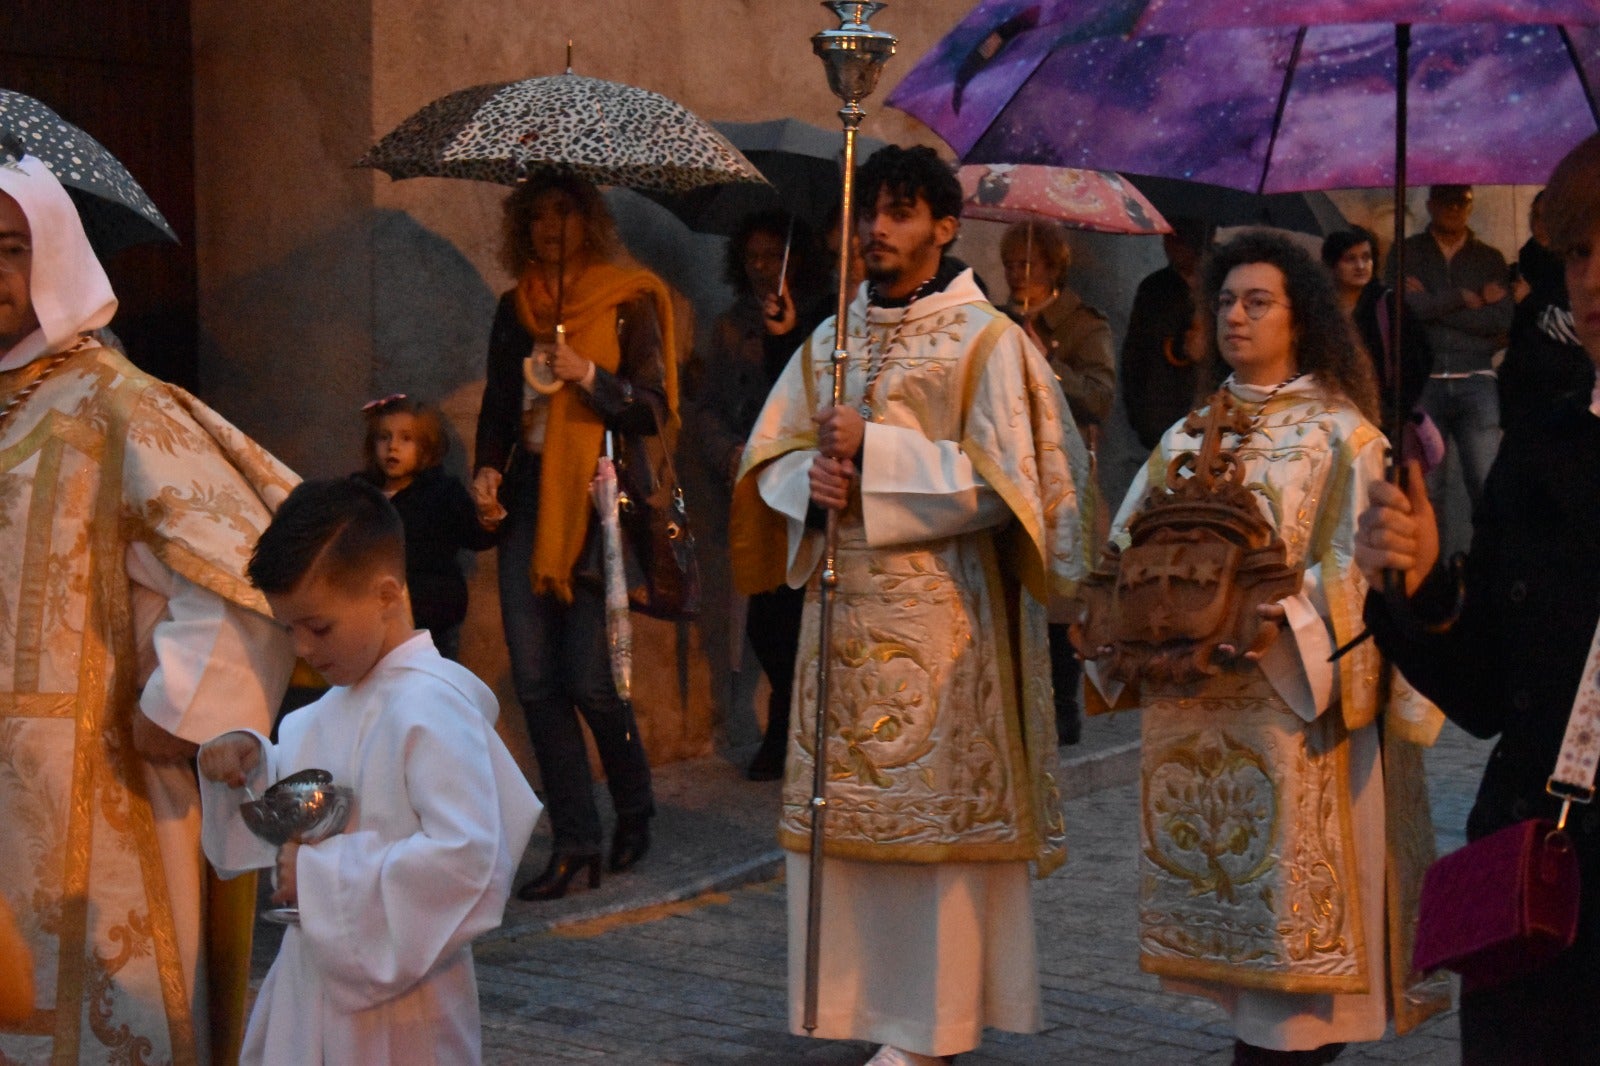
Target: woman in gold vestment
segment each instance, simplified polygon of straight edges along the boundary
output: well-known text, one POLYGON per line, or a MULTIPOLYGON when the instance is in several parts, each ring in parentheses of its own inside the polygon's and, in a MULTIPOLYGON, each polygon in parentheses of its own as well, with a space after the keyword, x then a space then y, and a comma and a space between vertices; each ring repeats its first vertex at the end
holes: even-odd
MULTIPOLYGON (((1383 467, 1385 440, 1375 427, 1376 387, 1322 268, 1288 239, 1251 231, 1216 249, 1202 272, 1202 305, 1216 316, 1208 347, 1233 371, 1222 386, 1246 417, 1222 442, 1237 458, 1242 482, 1282 542, 1288 567, 1300 574, 1300 591, 1259 609, 1277 639, 1211 676, 1187 683, 1141 675, 1123 691, 1094 663, 1089 671, 1106 698, 1142 708, 1140 965, 1175 990, 1208 996, 1228 1010, 1235 1024, 1235 1063, 1330 1062, 1348 1041, 1379 1039, 1392 1017, 1402 1032, 1446 1003, 1447 987, 1408 974, 1416 881, 1432 852, 1419 745, 1433 742, 1438 716, 1399 683, 1387 715, 1379 716, 1378 662, 1367 644, 1329 664, 1330 653, 1359 632, 1364 580, 1351 561, 1354 523, 1383 467)), ((1199 448, 1207 407, 1169 429, 1124 501, 1113 528, 1113 542, 1127 547, 1131 520, 1162 498, 1171 460, 1199 448)), ((1161 603, 1176 607, 1197 579, 1171 575, 1161 603)))

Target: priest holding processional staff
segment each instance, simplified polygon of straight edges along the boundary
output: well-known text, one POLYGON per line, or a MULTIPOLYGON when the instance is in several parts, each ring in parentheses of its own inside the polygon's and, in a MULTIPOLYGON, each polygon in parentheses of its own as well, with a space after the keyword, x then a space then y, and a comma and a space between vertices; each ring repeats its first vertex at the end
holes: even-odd
POLYGON ((854 128, 871 85, 850 68, 886 58, 894 41, 864 23, 882 5, 846 0, 833 4, 845 27, 813 38, 846 105, 845 215, 856 223, 869 279, 800 348, 779 378, 746 447, 736 487, 730 536, 736 581, 748 593, 787 583, 808 587, 779 839, 789 851, 791 1029, 882 1044, 874 1063, 930 1063, 978 1046, 985 1025, 1032 1033, 1040 1024, 1038 978, 1028 865, 1047 875, 1065 859, 1045 625, 1049 609, 1064 610, 1086 563, 1079 487, 1087 485, 1087 458, 1048 364, 1019 328, 984 298, 968 268, 948 252, 959 230, 960 183, 930 149, 884 148, 852 175, 854 128))

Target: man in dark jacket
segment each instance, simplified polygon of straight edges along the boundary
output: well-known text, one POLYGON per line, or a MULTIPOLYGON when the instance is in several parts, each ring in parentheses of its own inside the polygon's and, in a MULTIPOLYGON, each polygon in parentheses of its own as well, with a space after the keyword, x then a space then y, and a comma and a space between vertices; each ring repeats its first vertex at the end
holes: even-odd
MULTIPOLYGON (((1428 229, 1405 240, 1405 303, 1424 324, 1434 358, 1431 376, 1420 405, 1459 457, 1468 493, 1475 510, 1500 441, 1500 419, 1493 358, 1505 346, 1515 307, 1510 293, 1508 268, 1502 253, 1477 238, 1468 226, 1474 203, 1473 187, 1465 185, 1432 185, 1426 205, 1430 220, 1428 229)), ((1435 501, 1442 499, 1443 464, 1430 477, 1429 491, 1435 501)), ((1391 252, 1388 275, 1394 284, 1395 262, 1391 252)))
POLYGON ((1170 264, 1146 277, 1137 289, 1122 350, 1121 382, 1128 419, 1144 449, 1153 450, 1166 430, 1192 408, 1202 387, 1201 344, 1189 342, 1196 321, 1192 287, 1200 258, 1208 242, 1207 226, 1195 218, 1170 218, 1174 230, 1162 240, 1170 264))

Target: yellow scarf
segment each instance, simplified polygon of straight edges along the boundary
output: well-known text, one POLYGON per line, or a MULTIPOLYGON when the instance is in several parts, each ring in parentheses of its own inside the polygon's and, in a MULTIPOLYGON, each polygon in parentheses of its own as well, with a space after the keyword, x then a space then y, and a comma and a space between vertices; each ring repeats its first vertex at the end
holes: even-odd
MULTIPOLYGON (((587 535, 590 511, 589 486, 602 450, 605 423, 570 384, 551 396, 543 451, 539 506, 531 570, 535 592, 555 594, 566 603, 571 601, 571 576, 587 535)), ((622 359, 617 331, 617 308, 643 295, 652 296, 660 328, 668 425, 660 428, 664 432, 677 424, 677 374, 672 303, 665 285, 649 271, 597 262, 566 284, 561 318, 569 345, 600 368, 615 374, 622 359)), ((530 266, 519 279, 515 300, 519 321, 536 340, 551 340, 557 323, 553 296, 530 266)))

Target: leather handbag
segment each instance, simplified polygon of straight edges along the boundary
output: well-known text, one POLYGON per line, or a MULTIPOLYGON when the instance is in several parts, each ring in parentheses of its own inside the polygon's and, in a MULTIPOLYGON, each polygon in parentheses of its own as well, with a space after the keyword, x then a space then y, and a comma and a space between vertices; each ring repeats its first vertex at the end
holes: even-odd
POLYGON ((1436 861, 1426 873, 1420 895, 1412 964, 1421 971, 1446 968, 1461 972, 1466 991, 1490 988, 1536 972, 1575 942, 1580 904, 1580 873, 1574 846, 1564 827, 1572 804, 1592 802, 1600 752, 1600 630, 1596 628, 1556 762, 1544 791, 1563 801, 1557 821, 1527 819, 1487 835, 1436 861))
POLYGON ((623 435, 617 460, 620 489, 619 516, 625 545, 634 565, 627 571, 630 608, 646 615, 670 621, 693 619, 700 609, 701 583, 685 499, 672 462, 670 442, 659 431, 653 434, 623 435))
POLYGON ((1565 831, 1549 820, 1529 819, 1503 828, 1437 860, 1426 872, 1421 892, 1413 958, 1417 970, 1451 969, 1461 974, 1466 991, 1489 988, 1536 972, 1573 943, 1578 925, 1580 874, 1572 842, 1565 831))

